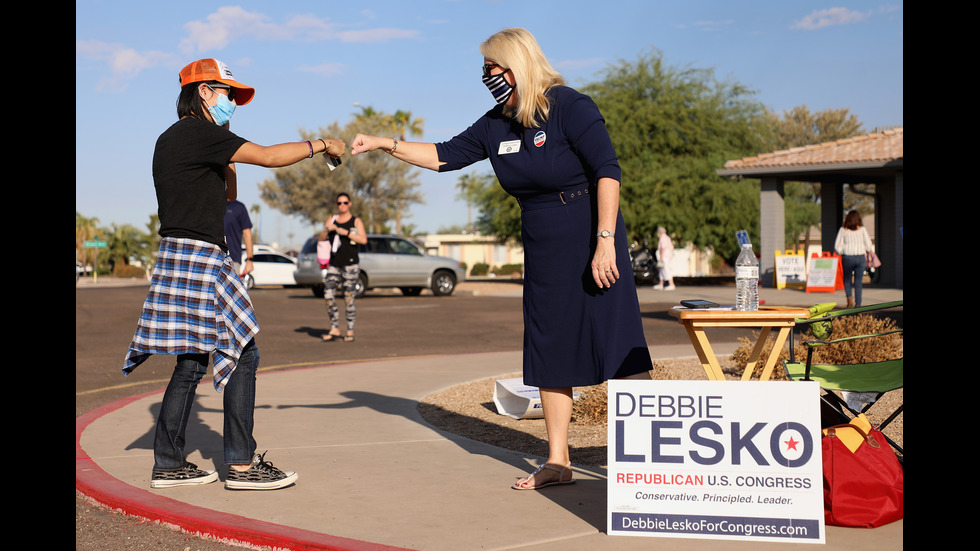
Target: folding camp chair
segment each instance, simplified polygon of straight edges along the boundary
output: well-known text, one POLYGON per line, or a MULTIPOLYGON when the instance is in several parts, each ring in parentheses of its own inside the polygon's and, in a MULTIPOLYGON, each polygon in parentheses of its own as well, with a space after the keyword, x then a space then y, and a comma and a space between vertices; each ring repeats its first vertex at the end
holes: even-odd
MULTIPOLYGON (((902 332, 901 328, 878 333, 830 339, 833 319, 844 316, 904 306, 902 301, 886 303, 842 310, 831 310, 836 304, 830 303, 817 305, 811 308, 811 319, 796 319, 796 328, 809 327, 815 338, 802 342, 807 348, 807 357, 804 363, 796 359, 792 331, 789 338, 790 350, 790 359, 782 361, 788 375, 791 380, 816 380, 824 391, 821 399, 839 418, 841 423, 847 422, 849 418, 866 412, 886 393, 903 387, 903 358, 872 362, 839 365, 813 364, 813 350, 820 346, 829 346, 837 343, 877 337, 902 332)), ((904 404, 900 404, 878 427, 882 430, 903 411, 904 404)), ((886 436, 889 442, 899 453, 904 454, 902 448, 886 436)))

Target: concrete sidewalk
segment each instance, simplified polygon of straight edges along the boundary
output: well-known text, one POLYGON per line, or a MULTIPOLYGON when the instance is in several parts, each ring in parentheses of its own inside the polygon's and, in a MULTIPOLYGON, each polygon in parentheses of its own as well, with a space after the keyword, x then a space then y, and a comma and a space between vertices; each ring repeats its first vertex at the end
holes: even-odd
MULTIPOLYGON (((416 402, 429 394, 462 383, 520 371, 520 351, 383 360, 264 373, 258 379, 255 434, 260 448, 275 465, 300 473, 296 486, 268 492, 227 491, 221 483, 164 490, 149 490, 153 429, 162 391, 136 396, 76 418, 76 488, 96 501, 125 513, 176 525, 185 530, 226 540, 286 549, 334 549, 365 550, 403 548, 429 551, 482 549, 575 550, 691 549, 758 550, 760 542, 606 536, 606 471, 596 468, 576 468, 577 484, 529 492, 512 491, 509 484, 534 469, 540 460, 443 432, 427 424, 418 414, 416 402)), ((201 387, 187 434, 190 461, 225 475, 221 462, 222 397, 208 384, 201 387)), ((826 547, 830 549, 903 549, 903 521, 873 530, 827 527, 826 547)), ((733 287, 716 290, 689 288, 672 292, 679 298, 706 298, 715 301, 735 292, 733 287)), ((690 345, 654 347, 651 352, 656 359, 693 356, 690 345)), ((865 304, 901 299, 901 290, 874 296, 866 289, 865 304)), ((730 353, 736 345, 718 345, 717 354, 730 353)), ((808 304, 825 300, 801 292, 808 304)), ((780 548, 803 547, 807 544, 768 544, 780 548)))

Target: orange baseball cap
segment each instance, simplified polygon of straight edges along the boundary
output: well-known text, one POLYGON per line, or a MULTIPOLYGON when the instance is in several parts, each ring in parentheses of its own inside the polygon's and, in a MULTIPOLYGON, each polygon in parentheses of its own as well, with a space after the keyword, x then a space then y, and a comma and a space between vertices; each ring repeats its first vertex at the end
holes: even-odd
POLYGON ((187 84, 198 82, 207 82, 216 81, 232 87, 235 91, 235 103, 240 106, 249 103, 254 95, 254 88, 242 84, 235 80, 227 65, 216 59, 208 58, 195 61, 189 64, 180 71, 180 83, 181 87, 187 84))

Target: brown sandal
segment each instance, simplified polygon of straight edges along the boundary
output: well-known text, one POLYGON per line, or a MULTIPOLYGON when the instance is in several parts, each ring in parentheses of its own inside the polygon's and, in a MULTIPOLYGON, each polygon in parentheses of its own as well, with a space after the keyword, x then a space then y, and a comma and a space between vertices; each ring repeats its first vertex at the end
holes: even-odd
POLYGON ((546 463, 537 468, 534 472, 514 484, 511 489, 522 490, 535 490, 554 485, 575 484, 575 479, 570 477, 568 480, 564 480, 564 474, 567 470, 571 474, 570 464, 565 466, 546 463), (558 472, 558 477, 554 480, 548 481, 535 486, 521 484, 530 484, 534 476, 545 469, 558 472))

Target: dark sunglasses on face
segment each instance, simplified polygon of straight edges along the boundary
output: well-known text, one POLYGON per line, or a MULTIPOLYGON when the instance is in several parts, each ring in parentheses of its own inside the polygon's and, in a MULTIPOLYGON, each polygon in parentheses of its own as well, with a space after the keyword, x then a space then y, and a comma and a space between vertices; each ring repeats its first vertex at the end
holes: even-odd
MULTIPOLYGON (((487 63, 482 66, 483 70, 483 76, 487 77, 491 76, 491 70, 494 68, 502 68, 499 64, 493 63, 487 63)), ((505 74, 510 69, 504 69, 505 74)))
POLYGON ((229 86, 225 85, 217 84, 211 84, 207 86, 213 89, 211 90, 218 89, 222 89, 227 91, 227 96, 230 101, 235 101, 235 90, 229 86))
POLYGON ((339 201, 338 200, 337 205, 345 205, 350 204, 349 202, 345 201, 339 201))

